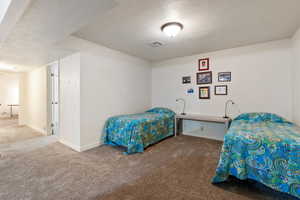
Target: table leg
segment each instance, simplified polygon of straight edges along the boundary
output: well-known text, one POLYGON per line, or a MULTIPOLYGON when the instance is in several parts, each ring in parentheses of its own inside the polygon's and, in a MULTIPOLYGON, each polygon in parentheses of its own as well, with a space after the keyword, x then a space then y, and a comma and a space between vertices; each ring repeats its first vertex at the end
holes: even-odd
POLYGON ((11 119, 13 116, 12 110, 12 106, 10 106, 10 115, 11 119))
POLYGON ((174 132, 175 138, 177 135, 177 127, 178 129, 177 124, 177 120, 175 116, 174 121, 174 127, 175 131, 174 129, 175 134, 174 132))

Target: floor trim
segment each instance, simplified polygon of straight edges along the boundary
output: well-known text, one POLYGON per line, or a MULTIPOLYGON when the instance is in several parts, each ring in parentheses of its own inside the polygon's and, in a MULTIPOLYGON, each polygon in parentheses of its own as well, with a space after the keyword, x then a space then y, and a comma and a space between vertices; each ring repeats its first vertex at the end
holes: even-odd
POLYGON ((90 149, 95 148, 101 145, 101 144, 99 141, 93 144, 90 144, 82 146, 80 146, 80 152, 86 151, 90 149))
POLYGON ((41 133, 46 136, 47 136, 47 132, 44 130, 38 127, 36 127, 31 125, 25 124, 25 126, 27 126, 32 129, 41 133))
POLYGON ((59 143, 60 142, 65 145, 69 147, 78 152, 81 152, 89 150, 97 147, 103 144, 99 141, 93 144, 90 144, 81 146, 75 145, 65 140, 61 139, 59 139, 59 143))
POLYGON ((73 144, 67 141, 60 138, 59 141, 60 143, 64 144, 64 145, 69 147, 74 150, 78 152, 82 152, 80 150, 80 146, 76 145, 73 144))

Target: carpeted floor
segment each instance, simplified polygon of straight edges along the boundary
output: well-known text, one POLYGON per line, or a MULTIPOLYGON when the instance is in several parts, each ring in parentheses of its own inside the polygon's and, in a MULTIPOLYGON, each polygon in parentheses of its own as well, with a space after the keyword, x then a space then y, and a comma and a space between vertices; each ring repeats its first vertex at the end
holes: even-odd
POLYGON ((262 189, 255 184, 233 180, 231 182, 213 186, 210 181, 213 176, 219 157, 219 153, 221 146, 220 142, 200 138, 185 136, 180 136, 167 139, 147 149, 144 154, 125 155, 118 149, 107 146, 102 146, 83 153, 77 153, 57 142, 48 143, 44 145, 40 145, 27 151, 17 150, 2 151, 2 156, 0 162, 0 200, 7 200, 47 200, 60 199, 84 200, 88 199, 97 200, 152 200, 156 199, 169 200, 244 200, 255 199, 264 200, 283 199, 287 200, 293 198, 284 194, 277 198, 278 193, 271 190, 262 189))
POLYGON ((10 118, 6 117, 8 118, 0 118, 0 144, 7 144, 25 140, 28 139, 37 137, 42 136, 42 134, 26 126, 19 126, 18 123, 18 119, 16 118, 10 118))

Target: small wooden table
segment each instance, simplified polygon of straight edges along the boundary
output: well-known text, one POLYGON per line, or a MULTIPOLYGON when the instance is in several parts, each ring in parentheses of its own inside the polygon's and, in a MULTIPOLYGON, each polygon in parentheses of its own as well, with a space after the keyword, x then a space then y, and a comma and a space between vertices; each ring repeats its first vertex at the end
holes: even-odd
POLYGON ((185 115, 179 114, 175 116, 175 135, 176 137, 178 133, 182 132, 182 121, 185 120, 201 121, 206 122, 221 123, 225 124, 226 131, 229 128, 231 120, 231 118, 227 118, 216 116, 206 116, 204 115, 188 114, 185 115), (178 130, 178 125, 180 128, 179 132, 178 130))

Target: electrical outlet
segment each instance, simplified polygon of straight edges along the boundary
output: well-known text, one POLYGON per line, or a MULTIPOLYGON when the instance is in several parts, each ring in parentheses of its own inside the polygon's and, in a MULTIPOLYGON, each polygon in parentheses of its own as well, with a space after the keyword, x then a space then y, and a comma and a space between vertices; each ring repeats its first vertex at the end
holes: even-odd
POLYGON ((204 131, 204 126, 201 126, 200 129, 202 131, 204 131))

